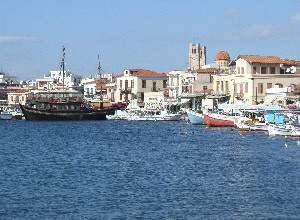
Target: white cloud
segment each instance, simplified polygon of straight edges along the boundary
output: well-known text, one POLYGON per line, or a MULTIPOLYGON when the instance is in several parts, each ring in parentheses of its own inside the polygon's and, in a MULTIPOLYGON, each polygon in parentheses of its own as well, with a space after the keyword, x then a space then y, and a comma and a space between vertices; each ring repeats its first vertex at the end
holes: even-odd
POLYGON ((32 41, 34 41, 37 39, 33 37, 21 36, 0 36, 0 43, 4 43, 17 42, 32 41))
POLYGON ((291 23, 295 23, 300 22, 300 13, 297 14, 291 17, 290 21, 291 23))

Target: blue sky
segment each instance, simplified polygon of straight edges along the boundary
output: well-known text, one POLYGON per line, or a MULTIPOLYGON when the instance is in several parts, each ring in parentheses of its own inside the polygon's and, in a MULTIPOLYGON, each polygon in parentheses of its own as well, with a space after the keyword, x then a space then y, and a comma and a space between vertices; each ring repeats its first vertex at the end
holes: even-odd
POLYGON ((97 57, 100 53, 102 69, 104 73, 121 73, 128 68, 143 68, 161 72, 166 72, 176 69, 184 69, 188 67, 188 44, 195 41, 207 47, 207 63, 214 62, 216 53, 223 49, 229 53, 232 59, 241 54, 276 55, 280 57, 300 60, 300 0, 256 0, 246 1, 234 0, 230 1, 170 0, 81 0, 17 0, 0 0, 0 68, 4 71, 17 76, 21 79, 32 79, 40 77, 52 70, 58 70, 61 57, 62 45, 66 47, 66 68, 79 75, 86 76, 97 73, 97 57))

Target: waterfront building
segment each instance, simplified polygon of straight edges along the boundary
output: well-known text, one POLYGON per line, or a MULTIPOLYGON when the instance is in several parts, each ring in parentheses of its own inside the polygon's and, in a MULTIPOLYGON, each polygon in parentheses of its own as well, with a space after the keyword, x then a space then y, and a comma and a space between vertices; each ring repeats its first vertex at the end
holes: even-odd
POLYGON ((204 46, 201 47, 199 43, 195 43, 195 44, 190 43, 189 48, 189 69, 192 70, 196 70, 202 68, 205 64, 206 66, 206 47, 204 46))
POLYGON ((8 105, 13 106, 15 106, 19 104, 20 102, 20 104, 25 105, 26 101, 26 93, 30 92, 28 88, 23 88, 21 89, 17 90, 13 92, 8 93, 8 105))
POLYGON ((64 81, 64 86, 69 87, 78 86, 82 78, 81 76, 73 74, 71 71, 67 70, 65 71, 64 72, 64 77, 62 71, 50 71, 50 73, 45 75, 44 74, 44 79, 48 79, 50 82, 51 80, 54 82, 63 83, 64 81))
POLYGON ((54 89, 55 87, 54 83, 54 79, 52 78, 40 78, 36 79, 38 89, 41 90, 47 90, 54 89))
POLYGON ((7 73, 1 71, 0 74, 0 84, 1 86, 10 85, 18 85, 19 83, 19 79, 18 81, 16 76, 12 76, 7 73))
POLYGON ((231 103, 234 103, 238 101, 245 101, 252 104, 263 103, 266 93, 266 89, 273 88, 276 84, 281 88, 300 84, 300 75, 295 71, 290 71, 299 69, 300 62, 289 59, 283 59, 276 56, 250 55, 240 55, 229 64, 233 70, 232 74, 216 76, 214 82, 214 90, 221 92, 229 92, 231 97, 231 103))
POLYGON ((144 107, 147 109, 163 109, 165 106, 166 105, 165 100, 165 96, 163 91, 159 92, 146 92, 145 95, 144 103, 145 103, 144 107))
POLYGON ((177 104, 178 100, 182 95, 182 85, 186 78, 187 71, 185 70, 174 70, 172 71, 171 71, 167 74, 169 78, 168 81, 168 93, 169 95, 168 102, 170 102, 174 104, 177 104))
POLYGON ((162 91, 167 90, 168 76, 165 74, 146 69, 126 69, 123 74, 116 79, 116 87, 115 98, 114 96, 116 102, 123 102, 131 100, 137 103, 138 106, 143 106, 144 104, 145 92, 158 92, 162 91))

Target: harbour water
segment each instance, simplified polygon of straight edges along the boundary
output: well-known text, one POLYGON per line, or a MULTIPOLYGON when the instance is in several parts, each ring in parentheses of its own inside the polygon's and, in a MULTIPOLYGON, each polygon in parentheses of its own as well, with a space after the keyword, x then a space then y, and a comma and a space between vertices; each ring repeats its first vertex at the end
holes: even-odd
POLYGON ((0 131, 0 219, 130 219, 134 218, 143 219, 264 219, 300 219, 300 147, 297 143, 298 139, 278 137, 269 137, 263 132, 247 132, 243 134, 233 129, 205 129, 205 126, 195 126, 181 122, 96 121, 64 122, 33 122, 14 120, 10 121, 1 121, 0 131))

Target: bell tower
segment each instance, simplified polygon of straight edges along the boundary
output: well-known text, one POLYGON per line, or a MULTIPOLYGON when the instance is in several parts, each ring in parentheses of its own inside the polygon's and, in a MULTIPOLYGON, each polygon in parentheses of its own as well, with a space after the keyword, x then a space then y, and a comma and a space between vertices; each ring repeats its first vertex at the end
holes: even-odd
POLYGON ((201 48, 199 43, 194 44, 190 43, 189 48, 189 69, 192 70, 200 69, 202 66, 206 65, 206 48, 207 47, 203 46, 201 48))

